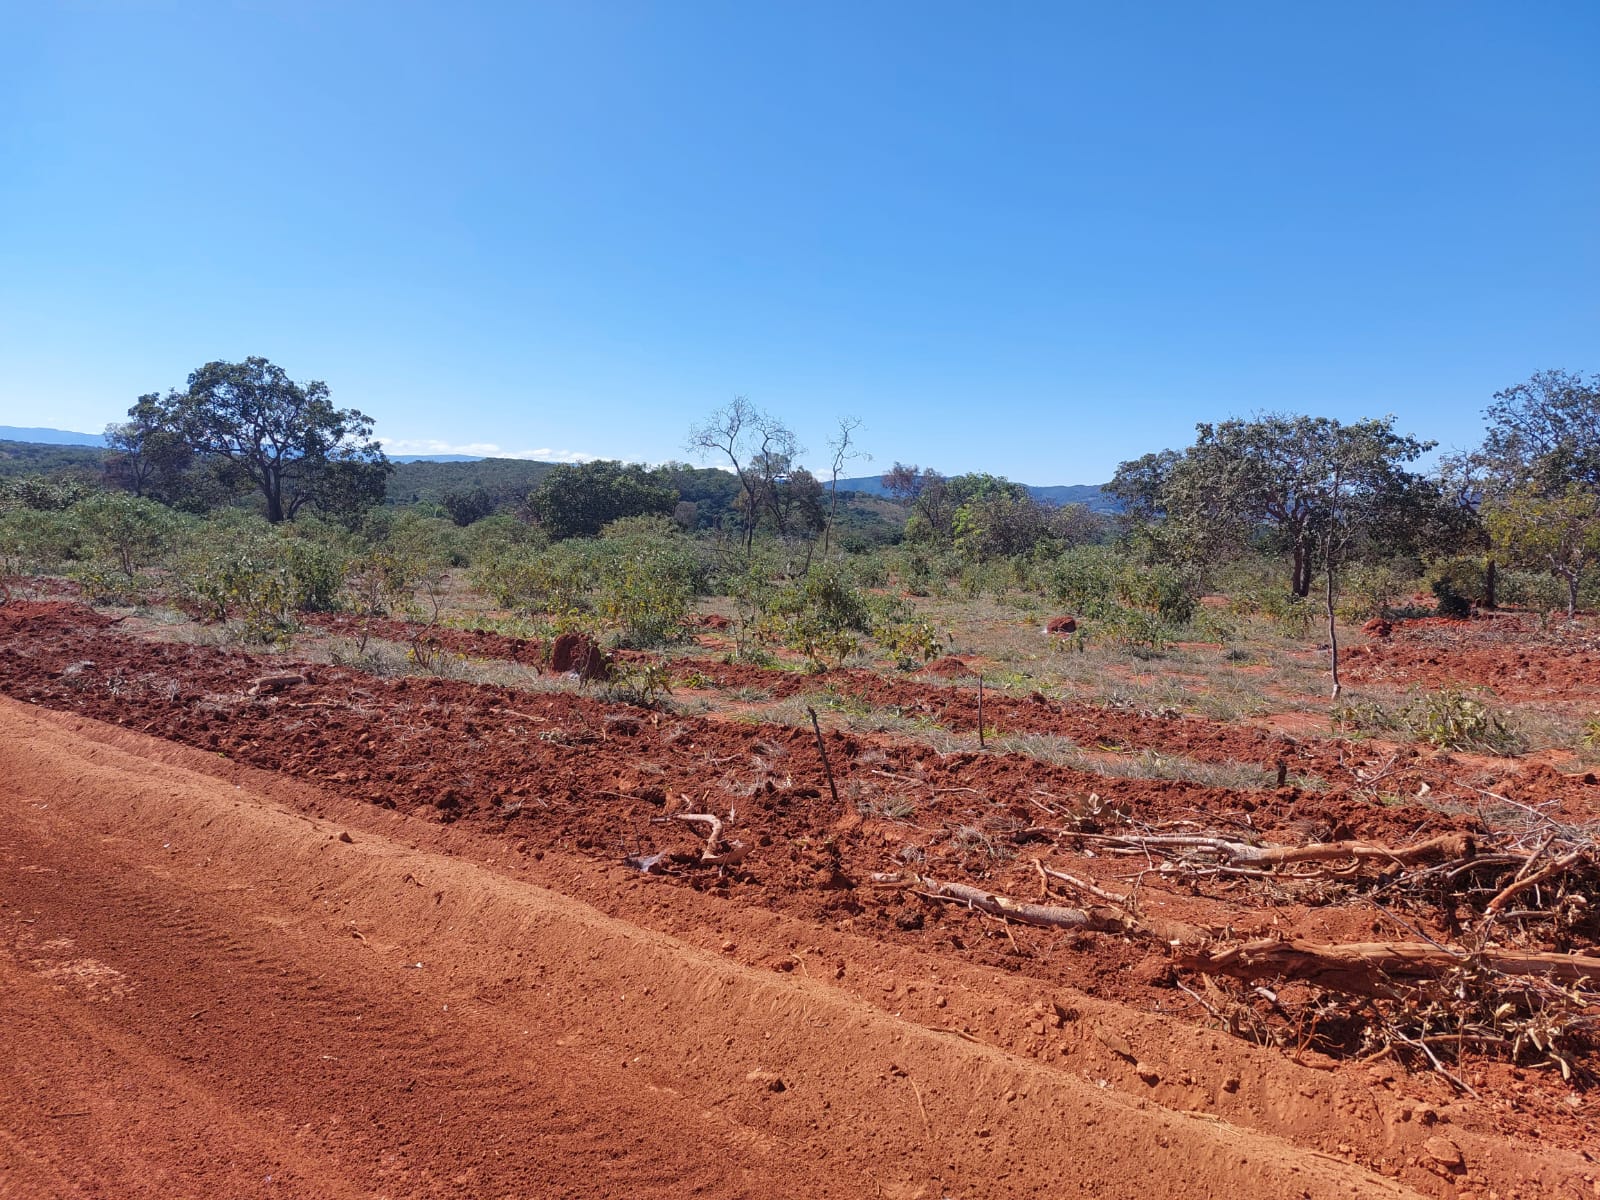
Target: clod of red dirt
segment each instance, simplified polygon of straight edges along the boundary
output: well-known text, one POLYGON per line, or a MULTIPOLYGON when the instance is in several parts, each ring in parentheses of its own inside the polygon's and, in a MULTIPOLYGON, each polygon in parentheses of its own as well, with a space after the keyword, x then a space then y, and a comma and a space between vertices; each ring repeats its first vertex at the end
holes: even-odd
POLYGON ((550 665, 555 673, 577 672, 581 678, 602 680, 610 677, 611 669, 610 660, 593 639, 581 633, 565 633, 557 637, 552 645, 550 665))
POLYGON ((931 662, 922 669, 924 673, 933 674, 951 678, 976 674, 966 661, 957 656, 945 656, 931 662))
POLYGON ((1077 625, 1075 618, 1068 616, 1060 616, 1050 620, 1046 627, 1048 633, 1061 635, 1070 634, 1076 631, 1077 625))
POLYGON ((1387 639, 1393 634, 1393 625, 1385 619, 1375 617, 1367 621, 1362 628, 1364 633, 1373 638, 1380 639, 1387 639))
POLYGON ((698 618, 697 623, 704 628, 716 631, 722 631, 730 628, 732 623, 730 619, 719 614, 704 614, 698 618))

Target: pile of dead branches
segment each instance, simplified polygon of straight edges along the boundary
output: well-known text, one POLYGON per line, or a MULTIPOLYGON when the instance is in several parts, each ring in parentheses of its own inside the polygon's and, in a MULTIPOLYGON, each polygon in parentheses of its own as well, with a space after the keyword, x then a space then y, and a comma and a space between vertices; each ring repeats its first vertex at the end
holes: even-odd
POLYGON ((1528 806, 1515 805, 1520 818, 1398 846, 1346 840, 1284 845, 1229 836, 1194 826, 1130 828, 1110 834, 1063 828, 1054 840, 1092 856, 1137 859, 1126 893, 1035 860, 1041 886, 1038 902, 905 871, 874 875, 874 885, 905 888, 931 902, 962 905, 1016 923, 1142 938, 1170 948, 1179 967, 1199 977, 1197 989, 1184 988, 1226 1028, 1264 1041, 1350 1057, 1391 1055, 1435 1069, 1470 1090, 1445 1064, 1478 1054, 1549 1067, 1571 1081, 1590 1077, 1582 1062, 1600 1049, 1600 956, 1594 955, 1597 916, 1592 899, 1600 888, 1600 859, 1594 827, 1563 824, 1528 806), (1232 942, 1222 932, 1150 917, 1140 903, 1141 888, 1154 885, 1195 890, 1211 885, 1264 889, 1314 902, 1358 898, 1411 936, 1401 941, 1329 945, 1279 938, 1232 942), (1056 903, 1051 890, 1071 892, 1074 904, 1056 903))

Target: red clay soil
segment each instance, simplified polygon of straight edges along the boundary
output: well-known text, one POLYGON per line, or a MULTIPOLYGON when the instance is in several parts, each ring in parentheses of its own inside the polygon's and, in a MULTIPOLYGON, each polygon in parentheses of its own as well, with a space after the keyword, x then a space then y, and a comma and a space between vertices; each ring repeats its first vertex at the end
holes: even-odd
MULTIPOLYGON (((22 1117, 0 1127, 0 1174, 33 1181, 18 1194, 71 1194, 118 1160, 181 1193, 265 1194, 223 1149, 260 1112, 250 1154, 301 1181, 289 1194, 354 1194, 357 1162, 394 1167, 375 1190, 386 1195, 661 1194, 1130 1195, 1459 1195, 1462 1188, 1539 1195, 1589 1169, 1563 1150, 1596 1133, 1559 1081, 1489 1062, 1474 1068, 1485 1103, 1454 1101, 1442 1080, 1313 1055, 1318 1071, 1199 1028, 1209 1017, 1175 983, 1164 954, 1122 938, 1006 927, 982 914, 869 885, 870 873, 905 867, 1030 899, 1039 895, 1034 855, 1117 888, 1124 864, 1055 841, 1062 821, 1191 821, 1282 841, 1348 836, 1399 844, 1449 830, 1484 832, 1477 818, 1414 805, 1376 806, 1340 791, 1226 790, 1179 781, 1110 779, 1009 754, 939 754, 923 745, 830 733, 825 740, 844 803, 834 806, 810 732, 651 712, 579 696, 301 665, 302 685, 253 697, 251 681, 288 666, 281 657, 137 640, 78 605, 0 607, 0 691, 71 716, 0 704, 8 815, 0 862, 0 925, 20 909, 8 975, 34 979, 0 991, 27 1053, 0 1068, 0 1102, 17 1095, 22 1117), (693 859, 702 831, 667 817, 683 798, 724 816, 749 854, 736 870, 645 875, 622 861, 693 859), (81 1154, 48 1097, 87 1095, 94 1077, 155 1080, 148 1103, 105 1111, 81 1154), (133 775, 179 768, 201 777, 139 785, 95 774, 107 755, 133 775), (1443 1135, 1466 1156, 1455 1172, 1425 1149, 1443 1135), (1296 1182, 1261 1174, 1285 1156, 1296 1182), (1093 1126, 1094 1138, 1061 1140, 1058 1130, 1093 1126), (565 895, 517 891, 533 878, 565 895)), ((1280 931, 1333 941, 1373 936, 1375 916, 1340 884, 1268 900, 1236 885, 1162 887, 1146 890, 1148 913, 1247 935, 1280 931)), ((1596 788, 1554 773, 1549 787, 1593 796, 1596 788)))
POLYGON ((1354 683, 1435 688, 1446 686, 1484 687, 1507 701, 1578 701, 1592 704, 1600 695, 1600 626, 1593 617, 1553 618, 1547 624, 1529 614, 1495 613, 1468 620, 1432 618, 1394 622, 1388 639, 1350 648, 1345 657, 1347 680, 1354 683))
POLYGON ((1052 991, 873 942, 850 932, 768 916, 555 852, 524 856, 499 836, 442 829, 89 721, 0 701, 0 1011, 11 1052, 0 1059, 0 1189, 6 1196, 716 1196, 1367 1197, 1545 1195, 1586 1184, 1593 1168, 1575 1151, 1497 1136, 1491 1124, 1386 1070, 1312 1071, 1213 1032, 1180 1038, 1169 1019, 1052 991))
POLYGON ((393 618, 356 616, 342 613, 303 613, 298 615, 301 623, 341 636, 354 637, 362 635, 383 640, 407 643, 418 637, 432 646, 464 656, 500 659, 542 669, 546 666, 549 653, 547 645, 542 639, 527 639, 507 636, 490 631, 466 630, 440 626, 426 626, 393 618))

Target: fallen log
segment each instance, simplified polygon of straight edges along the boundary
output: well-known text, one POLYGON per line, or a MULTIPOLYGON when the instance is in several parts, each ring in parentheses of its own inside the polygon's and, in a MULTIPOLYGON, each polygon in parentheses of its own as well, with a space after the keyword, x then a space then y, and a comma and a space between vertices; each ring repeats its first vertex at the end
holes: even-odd
POLYGON ((870 878, 874 884, 914 888, 921 895, 931 899, 954 901, 986 913, 1030 925, 1053 928, 1077 929, 1115 933, 1131 933, 1140 931, 1139 922, 1107 908, 1098 907, 1085 909, 1022 902, 969 885, 940 881, 927 876, 909 872, 876 873, 870 878))
POLYGON ((1476 852, 1476 841, 1469 833, 1448 833, 1408 847, 1391 847, 1359 841, 1343 841, 1294 846, 1255 846, 1218 837, 1179 835, 1155 835, 1143 837, 1127 835, 1105 835, 1094 839, 1142 850, 1159 849, 1203 851, 1215 855, 1227 865, 1266 868, 1299 863, 1357 860, 1402 865, 1473 858, 1476 852))
POLYGON ((1504 976, 1543 979, 1558 985, 1600 991, 1600 957, 1510 950, 1491 951, 1472 956, 1424 943, 1376 943, 1318 944, 1296 939, 1264 939, 1226 948, 1189 950, 1178 955, 1178 966, 1203 973, 1226 975, 1243 980, 1294 979, 1346 994, 1387 999, 1408 997, 1424 984, 1435 982, 1461 969, 1479 967, 1504 976))

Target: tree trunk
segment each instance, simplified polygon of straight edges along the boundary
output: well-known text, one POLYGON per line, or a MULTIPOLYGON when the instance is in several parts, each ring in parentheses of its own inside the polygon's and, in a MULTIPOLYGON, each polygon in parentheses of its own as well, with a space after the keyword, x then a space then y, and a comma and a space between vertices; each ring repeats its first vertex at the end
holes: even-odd
POLYGON ((281 523, 285 518, 281 497, 281 488, 269 479, 262 488, 266 501, 268 523, 275 524, 281 523))
POLYGON ((1339 650, 1335 612, 1335 574, 1333 564, 1333 555, 1330 547, 1326 569, 1326 610, 1331 662, 1332 686, 1332 700, 1337 701, 1340 696, 1342 687, 1339 674, 1339 650))
POLYGON ((1485 573, 1484 596, 1481 606, 1487 610, 1493 610, 1497 608, 1497 565, 1495 559, 1491 558, 1487 560, 1485 573))
POLYGON ((1577 613, 1578 599, 1579 577, 1576 571, 1565 574, 1568 587, 1568 613, 1569 619, 1575 618, 1577 613))
POLYGON ((1308 596, 1312 581, 1312 558, 1304 544, 1297 541, 1293 550, 1292 583, 1292 591, 1295 596, 1303 599, 1308 596))

